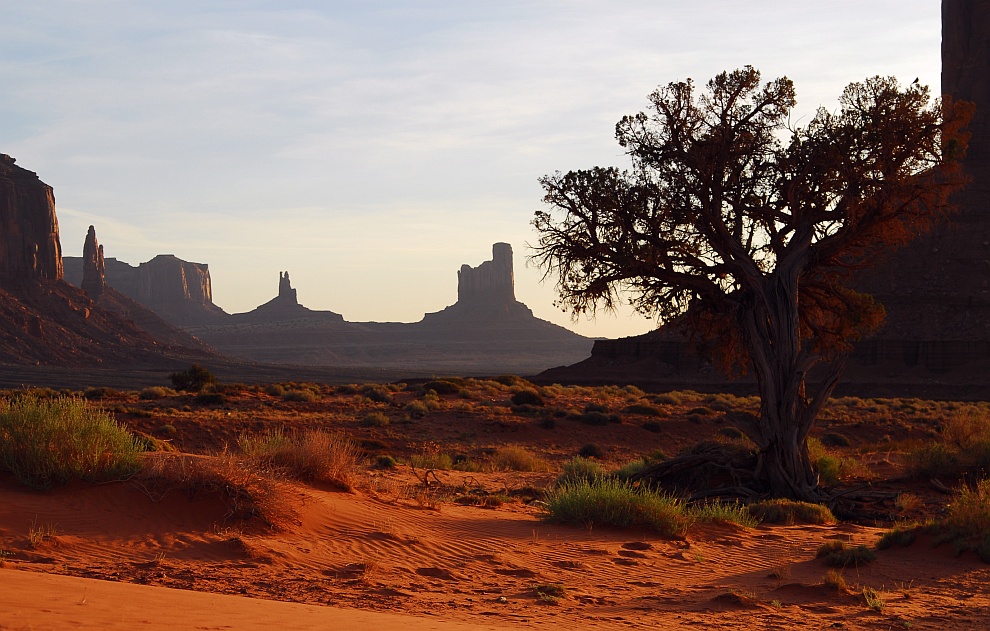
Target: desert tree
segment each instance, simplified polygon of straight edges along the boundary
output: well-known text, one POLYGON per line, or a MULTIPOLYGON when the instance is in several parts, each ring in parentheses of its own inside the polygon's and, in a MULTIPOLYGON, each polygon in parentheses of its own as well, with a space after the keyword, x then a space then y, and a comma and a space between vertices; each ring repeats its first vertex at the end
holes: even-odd
POLYGON ((638 311, 678 328, 693 339, 710 341, 717 361, 727 372, 753 370, 761 399, 759 415, 737 414, 734 419, 759 448, 753 476, 765 493, 802 499, 818 499, 817 477, 807 452, 807 433, 836 385, 852 343, 882 324, 884 308, 850 286, 855 270, 876 264, 889 250, 905 243, 951 211, 948 196, 966 182, 958 162, 965 152, 971 104, 931 99, 928 88, 916 82, 902 88, 894 78, 875 77, 846 87, 835 112, 820 108, 805 126, 792 126, 789 116, 796 102, 793 83, 785 77, 761 84, 759 71, 749 66, 717 75, 700 91, 691 80, 667 84, 651 94, 649 111, 622 118, 616 126, 616 138, 632 161, 628 170, 598 167, 542 177, 546 208, 537 212, 533 223, 539 236, 531 257, 555 283, 561 305, 576 315, 615 308, 625 295, 638 311))

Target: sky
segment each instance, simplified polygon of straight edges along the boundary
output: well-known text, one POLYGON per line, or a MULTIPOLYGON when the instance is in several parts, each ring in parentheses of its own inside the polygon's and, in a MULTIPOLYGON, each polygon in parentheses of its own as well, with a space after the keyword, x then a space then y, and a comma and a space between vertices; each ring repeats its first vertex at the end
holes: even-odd
POLYGON ((250 310, 276 295, 279 271, 288 270, 302 305, 342 313, 347 321, 416 321, 457 301, 457 269, 491 259, 491 244, 508 241, 514 249, 516 296, 539 316, 592 338, 643 334, 657 324, 627 309, 577 321, 555 306, 554 284, 526 260, 537 237, 530 222, 543 203, 539 177, 552 172, 629 163, 613 136, 619 118, 643 110, 656 86, 690 78, 702 84, 721 71, 753 64, 766 80, 788 75, 797 85, 796 124, 809 120, 820 105, 833 110, 845 85, 875 75, 896 76, 905 84, 917 78, 938 93, 940 66, 940 3, 934 0, 611 0, 356 0, 352 1, 252 0, 41 0, 0 3, 0 148, 55 189, 63 253, 80 257, 88 225, 93 224, 107 255, 135 265, 163 252, 210 266, 215 303, 231 313, 250 310))

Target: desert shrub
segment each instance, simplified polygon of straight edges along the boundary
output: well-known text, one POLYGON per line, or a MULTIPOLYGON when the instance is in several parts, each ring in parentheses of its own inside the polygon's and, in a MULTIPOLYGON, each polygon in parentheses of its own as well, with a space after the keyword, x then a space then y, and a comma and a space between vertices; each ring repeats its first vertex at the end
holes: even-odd
POLYGON ((510 401, 515 405, 520 406, 525 405, 540 406, 544 406, 545 403, 543 397, 535 390, 524 389, 513 394, 510 401))
POLYGON ((504 386, 511 387, 521 387, 535 390, 536 386, 529 381, 516 375, 499 375, 492 380, 504 386))
POLYGON ((628 385, 623 387, 623 391, 628 395, 636 399, 640 399, 645 396, 645 392, 639 388, 633 385, 628 385))
POLYGON ((849 587, 841 571, 834 570, 829 570, 823 575, 822 584, 828 590, 844 594, 849 593, 849 587))
POLYGON ((269 395, 275 397, 282 397, 286 392, 285 388, 279 384, 271 384, 265 387, 265 392, 269 395))
POLYGON ((442 403, 437 393, 431 390, 426 392, 422 397, 422 401, 429 411, 434 411, 442 408, 442 403))
POLYGON ((839 433, 831 432, 823 435, 820 440, 822 444, 828 447, 848 447, 852 444, 848 437, 839 433))
POLYGON ((198 364, 194 364, 184 371, 178 371, 170 374, 169 378, 173 388, 179 390, 190 392, 197 392, 203 389, 208 384, 216 383, 216 378, 209 370, 198 364))
POLYGON ((669 457, 660 449, 655 449, 644 455, 643 459, 645 466, 652 466, 665 461, 669 457))
POLYGON ((711 409, 704 406, 700 406, 688 410, 687 415, 689 416, 694 415, 704 417, 708 417, 713 415, 716 413, 711 409))
POLYGON ((333 390, 335 394, 346 395, 353 395, 361 393, 359 387, 355 384, 346 384, 337 386, 333 390))
POLYGON ((159 386, 143 388, 139 393, 139 398, 143 400, 150 400, 159 399, 168 396, 172 393, 169 389, 159 386))
POLYGON ((215 456, 203 456, 162 452, 156 452, 145 456, 142 468, 136 478, 152 498, 161 497, 174 490, 183 491, 191 495, 213 495, 219 497, 228 509, 227 519, 245 519, 257 518, 270 527, 280 529, 291 523, 295 516, 282 481, 276 474, 226 452, 215 456))
POLYGON ((909 451, 906 457, 906 466, 908 474, 917 478, 931 479, 940 476, 952 476, 958 472, 958 456, 955 450, 940 442, 930 442, 909 451))
POLYGON ((754 518, 761 522, 787 525, 804 524, 829 524, 836 523, 836 519, 828 508, 822 505, 786 499, 772 499, 756 502, 748 505, 747 510, 754 518))
POLYGON ((809 456, 813 466, 818 474, 820 483, 826 485, 834 485, 840 480, 861 471, 862 467, 853 459, 830 453, 818 439, 808 438, 808 444, 809 456))
POLYGON ((409 464, 415 468, 427 469, 448 470, 453 468, 454 464, 451 455, 440 451, 436 448, 427 448, 420 454, 415 454, 410 457, 409 464))
POLYGON ((394 469, 398 464, 395 458, 390 455, 384 454, 386 455, 379 455, 375 460, 375 467, 381 469, 394 469))
POLYGON ((652 399, 655 403, 669 405, 683 405, 685 400, 682 394, 677 392, 670 392, 652 396, 652 399))
POLYGON ((287 402, 300 402, 309 403, 317 400, 317 395, 311 389, 291 389, 293 390, 288 390, 282 395, 282 399, 287 402))
POLYGON ((238 441, 238 446, 247 459, 260 467, 282 472, 296 479, 329 483, 349 491, 352 476, 358 462, 359 454, 357 447, 345 437, 319 430, 311 430, 299 433, 285 433, 280 430, 274 430, 262 435, 242 435, 238 441))
POLYGON ((657 421, 647 421, 642 424, 643 429, 655 433, 659 433, 662 431, 663 427, 661 423, 657 421))
POLYGON ((742 431, 735 427, 729 426, 719 428, 718 433, 720 435, 731 440, 741 440, 745 438, 745 436, 742 431))
POLYGON ((408 403, 403 409, 413 418, 420 418, 425 416, 429 411, 427 405, 423 402, 419 400, 415 400, 408 403))
POLYGON ((545 461, 535 455, 527 449, 518 445, 506 445, 497 448, 492 457, 492 464, 495 469, 500 470, 525 471, 542 471, 546 470, 547 466, 545 461))
POLYGON ((822 544, 816 551, 816 558, 823 558, 827 565, 840 568, 864 565, 875 560, 876 556, 874 551, 864 545, 850 546, 846 541, 836 540, 822 544))
POLYGON ((165 436, 174 436, 177 432, 176 427, 171 424, 167 423, 161 425, 154 430, 156 434, 159 434, 165 436))
POLYGON ((634 475, 643 471, 646 467, 644 460, 638 459, 625 464, 613 473, 614 476, 623 481, 626 481, 634 475))
POLYGON ((578 455, 584 458, 590 458, 601 459, 604 454, 603 450, 597 443, 589 443, 582 446, 579 450, 578 455))
POLYGON ((591 481, 607 476, 603 466, 597 462, 579 456, 572 459, 563 465, 562 472, 553 484, 559 486, 584 481, 591 481))
POLYGON ((366 427, 382 427, 386 426, 391 422, 388 416, 381 412, 374 411, 366 414, 360 421, 360 425, 366 427))
POLYGON ((98 400, 114 398, 122 395, 123 393, 116 389, 105 387, 93 387, 85 389, 82 396, 88 400, 98 400))
POLYGON ((584 410, 585 413, 598 413, 607 414, 609 410, 608 406, 602 403, 596 403, 592 402, 585 405, 584 410))
POLYGON ((392 390, 387 386, 378 384, 366 384, 360 387, 359 392, 364 396, 374 402, 392 405, 394 401, 392 394, 392 390))
POLYGON ((912 545, 917 538, 923 527, 915 523, 909 523, 907 524, 897 524, 885 531, 875 545, 878 550, 883 550, 891 547, 895 545, 904 546, 912 545))
POLYGON ((432 380, 422 384, 421 389, 424 391, 433 390, 436 394, 445 395, 458 394, 461 390, 461 384, 445 379, 439 380, 432 380))
POLYGON ((579 415, 578 420, 586 425, 599 426, 607 425, 610 421, 609 415, 598 411, 588 411, 579 415))
POLYGON ((632 526, 642 526, 650 528, 665 536, 679 536, 685 533, 691 521, 682 504, 676 497, 651 489, 632 486, 613 478, 603 477, 589 481, 582 480, 553 487, 547 491, 543 508, 547 521, 562 523, 588 524, 625 527, 632 526))
POLYGON ((659 408, 653 405, 646 403, 634 403, 624 408, 622 411, 627 414, 635 414, 654 417, 658 417, 665 416, 664 412, 659 408))
POLYGON ((227 396, 222 393, 201 391, 195 397, 195 402, 200 405, 223 405, 227 403, 227 396))
POLYGON ((564 585, 560 583, 542 583, 534 586, 533 590, 538 600, 545 604, 558 604, 563 599, 567 597, 567 591, 564 585))
POLYGON ((139 441, 104 411, 89 405, 81 399, 66 397, 40 400, 27 396, 12 400, 0 399, 0 469, 9 471, 22 483, 35 488, 46 488, 75 479, 97 482, 128 477, 138 471, 141 446, 139 441))

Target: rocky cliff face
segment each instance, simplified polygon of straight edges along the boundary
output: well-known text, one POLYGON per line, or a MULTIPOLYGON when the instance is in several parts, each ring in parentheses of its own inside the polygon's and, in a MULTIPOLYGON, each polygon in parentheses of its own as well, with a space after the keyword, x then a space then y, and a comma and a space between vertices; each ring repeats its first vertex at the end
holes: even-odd
POLYGON ((63 278, 63 271, 54 196, 52 188, 40 180, 36 174, 15 165, 15 159, 5 154, 0 154, 0 282, 30 282, 39 278, 57 280, 63 278))
MULTIPOLYGON (((99 259, 104 260, 106 285, 111 287, 153 311, 173 325, 184 326, 219 322, 229 316, 212 302, 211 278, 208 265, 185 261, 172 255, 160 255, 135 267, 111 257, 104 259, 100 254, 99 259)), ((85 279, 85 262, 88 256, 84 247, 84 258, 64 257, 65 280, 82 288, 85 279)))
POLYGON ((95 231, 95 227, 90 225, 84 245, 82 266, 83 270, 81 287, 92 300, 99 300, 106 288, 105 273, 105 261, 102 246, 98 244, 95 231))

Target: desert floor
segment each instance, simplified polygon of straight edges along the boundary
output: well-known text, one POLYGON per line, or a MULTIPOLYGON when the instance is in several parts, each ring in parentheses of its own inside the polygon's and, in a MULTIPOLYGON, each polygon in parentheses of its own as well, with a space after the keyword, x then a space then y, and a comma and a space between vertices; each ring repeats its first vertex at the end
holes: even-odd
POLYGON ((965 405, 909 401, 841 400, 832 404, 815 432, 841 433, 851 444, 833 451, 851 464, 838 486, 870 485, 913 500, 877 504, 877 523, 744 527, 728 524, 694 526, 684 538, 664 538, 645 530, 547 523, 539 504, 540 492, 584 445, 596 444, 606 465, 614 468, 656 449, 672 454, 703 439, 724 438, 724 408, 753 405, 753 400, 689 393, 657 398, 633 390, 576 388, 544 389, 545 409, 511 406, 512 387, 471 380, 457 393, 432 398, 426 415, 410 414, 406 405, 423 397, 415 388, 389 394, 387 401, 373 402, 358 389, 312 388, 315 401, 292 401, 262 388, 227 388, 223 402, 204 405, 188 394, 141 400, 136 393, 94 392, 91 397, 133 430, 166 442, 179 453, 209 454, 236 449, 237 436, 275 429, 325 429, 346 434, 364 449, 364 463, 352 474, 350 491, 287 480, 280 483, 283 517, 276 528, 231 516, 230 506, 217 494, 150 489, 137 479, 97 485, 74 483, 43 492, 20 486, 9 473, 0 476, 0 629, 109 628, 367 628, 399 623, 410 629, 530 627, 591 628, 763 628, 990 629, 990 564, 924 540, 880 552, 876 562, 842 571, 850 590, 836 591, 822 584, 828 568, 814 555, 819 545, 834 538, 871 546, 890 522, 939 513, 950 498, 927 484, 903 478, 903 453, 913 442, 932 438, 944 415, 965 412, 965 405), (496 470, 496 452, 508 444, 533 453, 537 471, 496 470), (582 424, 577 413, 591 403, 615 414, 610 424, 582 424), (563 584, 567 596, 552 604, 538 598, 533 587, 547 583, 563 584), (869 607, 861 594, 864 586, 877 590, 884 606, 869 607), (661 415, 641 416, 627 406, 648 401, 661 415), (404 464, 386 470, 372 464, 386 453, 404 464), (389 417, 386 426, 372 426, 364 419, 370 410, 389 417), (458 468, 429 467, 460 460, 458 468))

